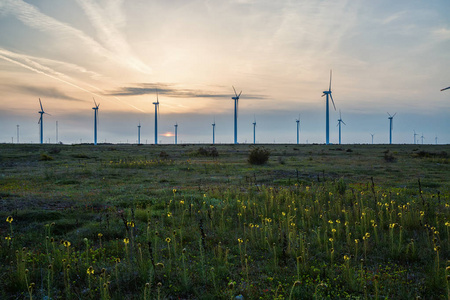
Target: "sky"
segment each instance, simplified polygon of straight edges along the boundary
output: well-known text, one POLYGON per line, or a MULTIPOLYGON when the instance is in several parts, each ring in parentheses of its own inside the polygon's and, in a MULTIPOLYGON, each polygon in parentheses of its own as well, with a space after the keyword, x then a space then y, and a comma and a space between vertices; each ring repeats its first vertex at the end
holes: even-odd
POLYGON ((139 123, 141 127, 141 143, 154 144, 155 100, 159 99, 158 143, 174 144, 174 125, 178 123, 178 143, 212 143, 212 122, 215 122, 215 143, 233 143, 234 86, 238 93, 242 90, 238 108, 238 143, 253 143, 253 123, 256 119, 256 143, 296 143, 296 120, 300 118, 300 143, 325 143, 325 98, 321 96, 328 88, 332 69, 332 93, 336 109, 330 104, 330 143, 339 142, 338 120, 340 111, 342 118, 342 144, 371 143, 373 133, 374 143, 389 143, 389 113, 393 116, 393 143, 414 143, 414 130, 417 143, 442 144, 450 144, 450 90, 440 91, 450 85, 450 4, 448 0, 337 0, 333 1, 317 0, 151 0, 64 0, 0 0, 0 143, 16 143, 19 129, 19 143, 39 143, 39 98, 43 106, 44 143, 55 143, 57 133, 59 143, 92 143, 94 138, 94 100, 99 104, 98 141, 112 143, 136 143, 139 123))

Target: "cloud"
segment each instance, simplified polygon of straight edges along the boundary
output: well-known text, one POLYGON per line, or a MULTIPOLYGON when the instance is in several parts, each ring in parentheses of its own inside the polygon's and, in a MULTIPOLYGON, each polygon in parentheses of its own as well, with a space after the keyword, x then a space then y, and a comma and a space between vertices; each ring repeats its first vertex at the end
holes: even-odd
MULTIPOLYGON (((178 88, 171 84, 155 83, 142 83, 136 86, 123 87, 118 90, 107 93, 107 95, 118 96, 127 96, 146 95, 151 94, 155 95, 157 91, 159 95, 163 95, 174 98, 208 98, 215 99, 230 98, 233 96, 232 92, 227 94, 213 93, 215 92, 208 91, 189 89, 178 88)), ((247 99, 267 99, 267 96, 258 94, 247 94, 243 93, 241 97, 247 99)))
POLYGON ((114 52, 125 61, 130 66, 143 73, 151 74, 152 70, 135 56, 128 43, 118 28, 125 24, 125 17, 122 13, 121 8, 122 0, 114 1, 107 1, 105 6, 100 6, 97 2, 89 0, 79 0, 77 1, 96 30, 99 38, 105 46, 105 47, 114 52))
POLYGON ((67 95, 61 91, 55 88, 49 87, 26 86, 17 85, 15 86, 11 86, 10 88, 16 90, 14 91, 18 91, 26 93, 34 96, 43 98, 45 97, 58 99, 62 99, 72 101, 85 101, 67 95))
POLYGON ((432 31, 432 34, 440 40, 450 40, 450 29, 448 28, 440 28, 432 31))
MULTIPOLYGON (((100 56, 105 57, 112 61, 117 62, 144 73, 151 74, 151 69, 138 59, 131 55, 130 51, 124 51, 121 46, 118 52, 114 46, 117 46, 118 40, 113 43, 107 43, 108 49, 103 46, 80 30, 73 27, 68 24, 59 21, 41 12, 34 6, 23 1, 5 0, 2 7, 2 14, 11 14, 26 25, 44 32, 53 34, 62 38, 63 39, 68 39, 69 37, 73 37, 80 41, 82 41, 85 46, 88 46, 91 51, 100 56)), ((96 10, 92 8, 92 12, 87 16, 92 20, 95 18, 96 10)), ((115 32, 108 31, 108 37, 110 38, 115 32)), ((83 6, 86 12, 89 7, 89 3, 83 6)), ((97 28, 102 25, 97 24, 97 28)), ((101 33, 105 31, 104 29, 101 33)))

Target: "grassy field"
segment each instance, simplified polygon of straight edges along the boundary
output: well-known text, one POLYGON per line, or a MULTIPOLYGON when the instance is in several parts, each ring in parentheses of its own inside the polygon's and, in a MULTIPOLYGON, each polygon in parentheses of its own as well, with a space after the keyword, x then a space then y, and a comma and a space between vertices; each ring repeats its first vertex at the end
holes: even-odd
POLYGON ((271 153, 268 164, 251 166, 247 161, 252 145, 185 145, 24 145, 2 144, 0 148, 0 244, 0 299, 233 299, 241 294, 245 299, 415 299, 450 299, 450 145, 263 145, 271 153))

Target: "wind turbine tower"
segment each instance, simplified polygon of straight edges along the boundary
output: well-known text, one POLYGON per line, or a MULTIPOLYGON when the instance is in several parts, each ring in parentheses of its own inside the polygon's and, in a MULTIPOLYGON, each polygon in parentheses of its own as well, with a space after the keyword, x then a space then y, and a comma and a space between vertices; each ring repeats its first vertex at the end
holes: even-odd
POLYGON ((56 142, 57 144, 59 139, 58 138, 58 121, 56 121, 56 142))
POLYGON ((341 115, 341 110, 340 112, 340 119, 339 117, 337 126, 339 126, 339 144, 341 144, 341 124, 342 122, 345 126, 346 125, 344 121, 342 120, 341 115))
POLYGON ((234 94, 235 92, 235 97, 232 97, 232 98, 234 101, 234 144, 237 144, 237 126, 238 108, 238 103, 240 96, 242 92, 242 90, 239 94, 239 95, 237 94, 235 89, 233 85, 234 94))
POLYGON ((138 127, 137 125, 138 131, 138 145, 140 145, 141 144, 140 139, 140 132, 141 128, 140 121, 138 127))
POLYGON ((94 111, 94 145, 97 145, 97 135, 98 117, 98 111, 100 103, 98 105, 96 102, 94 98, 93 97, 94 103, 95 106, 92 108, 94 111))
POLYGON ((153 102, 153 103, 155 106, 155 145, 159 143, 157 141, 158 137, 158 125, 159 107, 159 102, 158 93, 156 90, 157 96, 157 102, 153 102))
POLYGON ((215 124, 216 126, 215 122, 215 118, 212 124, 213 132, 213 144, 215 144, 215 124))
POLYGON ((371 134, 372 140, 372 145, 374 142, 374 135, 376 134, 371 134))
POLYGON ((328 91, 324 91, 322 97, 325 96, 326 96, 326 143, 328 146, 329 142, 329 99, 330 97, 334 107, 335 111, 336 109, 332 95, 331 86, 332 74, 332 70, 330 70, 330 80, 329 89, 328 91))
POLYGON ((416 136, 418 135, 415 131, 414 129, 414 144, 416 144, 416 136))
POLYGON ((19 125, 17 125, 17 143, 19 143, 19 125))
POLYGON ((393 114, 395 115, 390 115, 388 112, 389 117, 388 118, 390 121, 390 129, 389 140, 389 144, 392 144, 392 138, 393 122, 393 118, 395 117, 396 113, 393 114))
POLYGON ((175 129, 175 144, 177 144, 177 130, 178 124, 177 123, 174 125, 175 129))
POLYGON ((300 114, 298 119, 296 119, 297 129, 297 144, 299 144, 299 138, 300 122, 300 114))
POLYGON ((436 134, 435 141, 436 146, 438 143, 438 138, 436 134))
POLYGON ((423 145, 423 141, 424 139, 423 132, 421 138, 422 145, 423 145))
POLYGON ((39 97, 39 101, 41 109, 38 113, 40 114, 40 118, 38 122, 39 125, 40 123, 40 144, 43 144, 43 115, 46 114, 51 115, 49 114, 44 112, 41 100, 39 97))
POLYGON ((253 144, 256 144, 256 118, 255 117, 253 124, 252 122, 253 126, 253 144))

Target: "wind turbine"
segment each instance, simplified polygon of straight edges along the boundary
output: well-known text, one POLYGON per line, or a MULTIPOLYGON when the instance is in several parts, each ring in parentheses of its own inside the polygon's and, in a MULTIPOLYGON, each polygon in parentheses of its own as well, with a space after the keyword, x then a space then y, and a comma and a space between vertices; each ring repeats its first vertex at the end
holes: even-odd
POLYGON ((393 122, 393 118, 395 117, 396 113, 393 114, 395 115, 390 115, 391 114, 387 113, 389 116, 388 118, 390 121, 390 131, 389 140, 389 144, 392 144, 392 138, 393 122))
POLYGON ((93 98, 95 106, 92 108, 94 111, 94 145, 97 145, 97 133, 98 119, 97 121, 98 115, 98 111, 100 103, 98 105, 96 102, 94 98, 93 98))
POLYGON ((299 113, 299 117, 297 120, 296 118, 297 128, 297 144, 299 144, 299 137, 300 123, 300 115, 299 113))
POLYGON ((40 123, 40 144, 43 144, 43 115, 46 114, 50 116, 52 116, 49 114, 44 112, 43 108, 40 97, 39 99, 40 106, 41 110, 38 113, 40 114, 40 118, 38 122, 39 125, 40 123))
POLYGON ((423 141, 424 139, 423 132, 421 138, 422 145, 423 145, 423 141))
POLYGON ((340 119, 339 117, 337 126, 339 126, 339 144, 341 144, 341 124, 342 122, 345 126, 346 125, 344 121, 342 120, 341 115, 341 111, 339 111, 340 113, 340 119))
POLYGON ((17 142, 19 145, 19 125, 17 125, 17 142))
POLYGON ((325 96, 326 96, 326 143, 328 146, 329 142, 329 98, 331 98, 335 111, 336 109, 332 95, 331 89, 332 71, 331 69, 330 71, 330 80, 329 89, 328 91, 324 91, 322 97, 325 96))
POLYGON ((156 89, 157 97, 157 102, 153 102, 153 103, 155 106, 155 144, 158 144, 157 140, 158 136, 158 126, 159 108, 159 103, 158 92, 156 89))
POLYGON ((371 134, 372 140, 372 145, 374 142, 374 135, 376 134, 371 134))
POLYGON ((438 138, 436 134, 435 141, 436 146, 438 143, 438 138))
POLYGON ((450 89, 450 86, 442 89, 440 90, 443 91, 449 89, 450 89))
POLYGON ((58 136, 58 121, 56 121, 56 142, 57 144, 59 139, 58 136))
POLYGON ((254 122, 252 123, 253 125, 253 144, 256 144, 256 118, 254 118, 254 122))
POLYGON ((416 130, 413 130, 414 132, 414 144, 416 144, 416 136, 418 135, 415 131, 416 130))
POLYGON ((237 144, 237 125, 238 103, 240 96, 242 92, 242 90, 239 94, 239 95, 237 94, 235 89, 233 85, 234 94, 235 92, 235 97, 232 97, 232 98, 234 101, 234 144, 237 144))
POLYGON ((215 121, 215 117, 214 120, 212 124, 213 130, 213 144, 215 144, 215 124, 216 126, 215 121))
POLYGON ((137 126, 138 130, 138 145, 142 144, 140 142, 140 132, 141 126, 139 121, 139 125, 137 126))
POLYGON ((178 124, 177 123, 174 125, 175 129, 175 144, 177 144, 177 130, 178 124))

